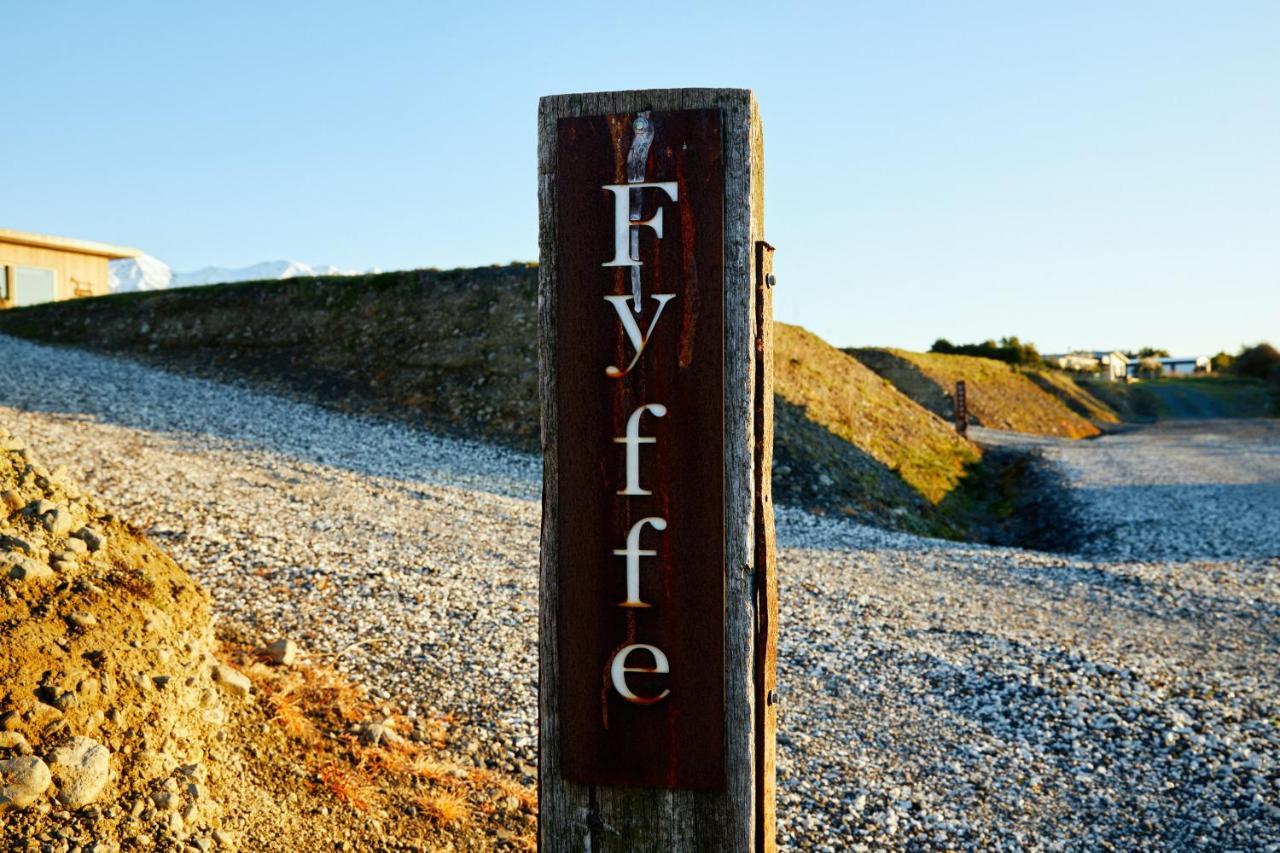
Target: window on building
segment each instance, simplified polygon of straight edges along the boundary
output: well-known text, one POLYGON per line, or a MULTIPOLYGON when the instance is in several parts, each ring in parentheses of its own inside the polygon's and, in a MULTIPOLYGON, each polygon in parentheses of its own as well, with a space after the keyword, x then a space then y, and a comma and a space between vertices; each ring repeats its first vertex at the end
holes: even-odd
POLYGON ((10 281, 11 298, 15 307, 51 302, 56 300, 56 272, 51 269, 15 266, 11 268, 10 281))
POLYGON ((10 275, 8 266, 0 265, 0 301, 7 301, 11 298, 10 294, 9 277, 10 275))

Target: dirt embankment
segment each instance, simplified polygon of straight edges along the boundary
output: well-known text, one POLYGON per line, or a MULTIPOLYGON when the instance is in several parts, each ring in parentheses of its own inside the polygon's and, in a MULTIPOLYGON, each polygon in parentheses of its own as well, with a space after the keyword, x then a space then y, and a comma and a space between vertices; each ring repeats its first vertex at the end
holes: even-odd
POLYGON ((775 486, 781 501, 802 506, 816 497, 804 488, 824 473, 841 471, 840 482, 856 487, 842 499, 852 505, 878 501, 888 507, 939 503, 956 488, 982 456, 976 446, 957 435, 952 426, 927 412, 889 383, 855 360, 798 326, 776 325, 777 437, 776 441, 775 486), (879 486, 885 482, 906 486, 886 493, 879 486), (794 479, 793 473, 808 469, 809 476, 794 479))
POLYGON ((174 560, 80 489, 64 467, 46 468, 20 440, 0 428, 0 836, 5 850, 371 850, 472 850, 527 847, 532 834, 533 793, 510 780, 435 759, 448 733, 447 721, 402 720, 391 707, 379 707, 328 669, 311 665, 287 642, 268 650, 216 638, 209 597, 174 560))
POLYGON ((344 411, 363 412, 418 424, 446 434, 486 440, 528 451, 537 451, 539 431, 536 340, 537 270, 524 265, 446 271, 424 270, 349 277, 304 278, 127 294, 49 304, 0 313, 0 333, 136 356, 181 370, 220 379, 235 379, 344 411))
MULTIPOLYGON (((351 277, 293 279, 113 296, 0 312, 0 331, 39 340, 126 354, 186 372, 249 383, 331 407, 408 421, 445 434, 491 441, 531 452, 538 450, 536 325, 537 269, 526 265, 445 271, 424 270, 351 277)), ((775 492, 783 502, 901 529, 958 536, 963 529, 940 515, 936 505, 956 486, 980 455, 973 445, 954 436, 947 425, 846 356, 800 328, 779 325, 777 341, 777 457, 775 492)))
POLYGON ((971 423, 988 428, 1071 438, 1084 438, 1098 435, 1102 431, 1080 409, 1106 408, 1101 402, 1054 386, 1045 387, 1049 380, 1038 383, 1028 374, 1003 362, 969 356, 915 353, 894 349, 855 349, 849 353, 890 381, 905 394, 940 417, 950 419, 954 413, 954 390, 958 381, 966 381, 968 408, 971 423))

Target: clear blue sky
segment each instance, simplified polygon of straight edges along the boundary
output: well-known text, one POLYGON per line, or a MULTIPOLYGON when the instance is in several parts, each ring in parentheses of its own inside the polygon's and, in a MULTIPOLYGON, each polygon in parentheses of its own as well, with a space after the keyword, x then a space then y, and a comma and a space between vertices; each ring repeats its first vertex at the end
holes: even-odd
POLYGON ((2 19, 5 47, 5 133, 0 138, 0 226, 137 245, 181 270, 285 258, 363 268, 478 265, 536 258, 535 110, 542 94, 624 88, 713 85, 754 88, 765 119, 768 235, 778 245, 778 318, 810 327, 836 344, 926 347, 939 335, 961 342, 1016 333, 1043 348, 1163 346, 1179 352, 1213 351, 1267 338, 1280 345, 1280 2, 1108 2, 678 3, 304 3, 5 3, 2 19))

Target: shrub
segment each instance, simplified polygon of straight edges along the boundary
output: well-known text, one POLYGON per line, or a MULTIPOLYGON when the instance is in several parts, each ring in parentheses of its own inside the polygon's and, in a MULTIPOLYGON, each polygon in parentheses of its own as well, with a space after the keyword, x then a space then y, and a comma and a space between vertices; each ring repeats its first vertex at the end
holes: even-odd
POLYGON ((1021 342, 1017 336, 1002 337, 999 342, 988 340, 978 344, 953 344, 945 338, 940 338, 935 341, 930 351, 934 353, 964 355, 988 358, 1016 365, 1027 366, 1041 366, 1042 359, 1034 344, 1021 342))
POLYGON ((1139 377, 1146 378, 1159 378, 1163 375, 1164 367, 1157 356, 1146 356, 1139 359, 1136 373, 1139 377))
POLYGON ((1236 375, 1280 382, 1280 352, 1268 343, 1260 343, 1255 346, 1244 348, 1235 359, 1231 369, 1236 375))
POLYGON ((1231 371, 1235 357, 1223 351, 1211 357, 1211 368, 1214 373, 1223 373, 1231 371))

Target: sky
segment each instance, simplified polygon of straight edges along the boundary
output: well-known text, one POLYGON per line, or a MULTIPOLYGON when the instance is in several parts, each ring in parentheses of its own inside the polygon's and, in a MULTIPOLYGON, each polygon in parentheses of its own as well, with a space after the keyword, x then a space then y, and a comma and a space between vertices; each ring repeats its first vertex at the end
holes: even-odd
POLYGON ((6 48, 5 132, 0 138, 0 227, 138 246, 180 271, 285 258, 350 268, 458 267, 537 259, 536 108, 540 95, 613 89, 718 86, 754 89, 765 124, 767 237, 777 250, 777 319, 806 326, 836 345, 927 347, 939 336, 961 343, 1014 334, 1046 351, 1159 346, 1179 354, 1210 353, 1280 336, 1280 2, 1087 2, 581 3, 40 3, 0 0, 6 48))

